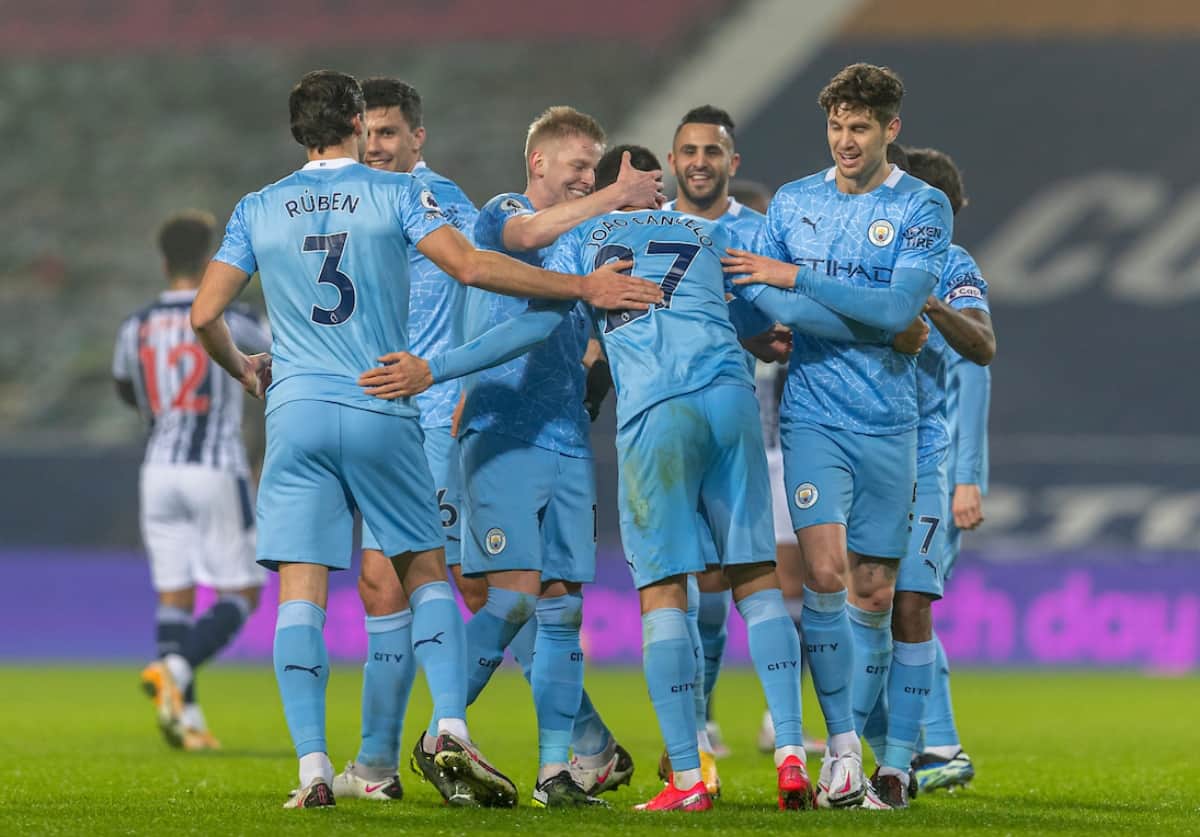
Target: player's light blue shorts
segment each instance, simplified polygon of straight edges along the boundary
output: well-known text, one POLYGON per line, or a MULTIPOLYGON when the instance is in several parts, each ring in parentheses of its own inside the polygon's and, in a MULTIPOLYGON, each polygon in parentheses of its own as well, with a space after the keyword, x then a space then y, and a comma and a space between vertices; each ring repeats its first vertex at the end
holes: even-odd
POLYGON ((797 529, 828 523, 837 523, 847 527, 847 548, 861 555, 880 558, 901 559, 906 552, 910 528, 909 516, 915 492, 917 434, 915 429, 899 434, 876 436, 809 423, 792 421, 781 428, 785 483, 793 526, 797 529))
MULTIPOLYGON (((423 428, 424 438, 424 451, 433 479, 441 525, 445 540, 446 564, 451 565, 459 564, 461 560, 460 513, 460 473, 458 444, 456 439, 451 436, 449 427, 423 428)), ((362 528, 362 548, 380 550, 378 541, 365 521, 362 528)))
POLYGON ((258 536, 257 562, 273 570, 282 562, 316 563, 335 569, 348 569, 351 560, 353 511, 359 508, 379 547, 388 556, 431 549, 443 545, 432 479, 423 449, 423 434, 416 418, 389 415, 324 401, 301 400, 285 403, 266 414, 267 448, 257 503, 258 536))
POLYGON ((775 561, 775 551, 769 478, 756 397, 750 386, 734 383, 719 383, 696 392, 674 397, 648 408, 619 429, 616 438, 619 474, 619 513, 623 546, 638 589, 673 576, 705 570, 703 540, 711 537, 721 566, 775 561), (701 502, 710 531, 705 531, 697 517, 701 502))
POLYGON ((953 492, 955 486, 947 485, 946 506, 947 511, 945 523, 946 539, 940 561, 943 585, 950 580, 961 550, 963 531, 956 526, 952 512, 953 492))
POLYGON ((468 431, 460 441, 462 490, 462 571, 469 576, 512 570, 540 570, 543 581, 556 580, 578 583, 594 581, 596 557, 596 503, 593 459, 573 457, 500 434, 484 431, 468 431))
POLYGON ((922 593, 936 599, 942 598, 944 579, 943 562, 946 551, 948 524, 953 521, 949 513, 948 488, 948 458, 944 454, 918 465, 917 491, 912 513, 913 518, 907 553, 901 561, 895 590, 900 591, 922 593))

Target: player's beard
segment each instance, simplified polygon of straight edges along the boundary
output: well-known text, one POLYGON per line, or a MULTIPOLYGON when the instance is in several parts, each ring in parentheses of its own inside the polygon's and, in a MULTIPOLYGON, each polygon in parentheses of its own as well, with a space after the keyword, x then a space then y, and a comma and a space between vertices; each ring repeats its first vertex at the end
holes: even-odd
POLYGON ((713 206, 721 196, 727 194, 729 179, 729 173, 714 171, 712 179, 713 188, 706 196, 695 196, 689 189, 686 175, 682 178, 676 173, 679 190, 687 200, 699 209, 706 210, 713 206))

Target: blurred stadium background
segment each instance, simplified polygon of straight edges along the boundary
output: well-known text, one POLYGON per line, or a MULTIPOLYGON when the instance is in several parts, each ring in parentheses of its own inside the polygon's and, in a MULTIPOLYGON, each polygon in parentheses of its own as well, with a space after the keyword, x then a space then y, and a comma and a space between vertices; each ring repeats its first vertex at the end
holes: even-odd
MULTIPOLYGON (((642 142, 665 154, 679 115, 705 101, 727 108, 737 120, 743 175, 774 187, 829 164, 815 92, 843 64, 861 59, 897 68, 907 84, 902 142, 947 149, 963 168, 972 205, 958 218, 956 238, 976 255, 991 286, 998 339, 991 421, 992 486, 984 528, 974 535, 936 618, 950 657, 970 665, 1119 666, 1185 673, 1200 664, 1200 438, 1190 362, 1200 349, 1200 192, 1193 83, 1200 75, 1200 6, 1188 0, 1010 0, 1006 2, 775 0, 529 0, 500 6, 484 0, 210 0, 50 0, 0 4, 1 226, 9 231, 0 273, 0 571, 0 659, 141 659, 151 657, 153 601, 137 528, 138 420, 114 396, 108 373, 120 318, 157 293, 163 282, 153 236, 159 221, 179 207, 205 207, 224 221, 239 196, 296 168, 303 156, 287 132, 286 93, 302 72, 327 65, 359 75, 394 74, 414 83, 425 97, 428 161, 461 184, 477 203, 524 183, 520 149, 528 122, 547 105, 568 103, 599 117, 613 138, 642 142)), ((584 624, 592 661, 634 662, 640 658, 640 626, 616 531, 612 403, 593 428, 601 491, 601 569, 584 624)), ((364 646, 354 579, 346 577, 331 598, 328 634, 334 654, 355 660, 364 646)), ((264 605, 227 656, 268 658, 274 610, 264 605)))

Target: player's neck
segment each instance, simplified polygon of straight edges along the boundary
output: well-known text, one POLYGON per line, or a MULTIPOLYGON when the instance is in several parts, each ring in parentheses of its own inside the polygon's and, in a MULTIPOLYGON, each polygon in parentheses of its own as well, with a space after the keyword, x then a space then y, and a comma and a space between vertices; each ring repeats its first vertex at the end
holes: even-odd
POLYGON ((344 158, 360 161, 358 137, 352 134, 347 140, 340 144, 327 146, 323 149, 307 148, 307 158, 310 162, 320 160, 332 160, 344 158))
POLYGON ((530 201, 535 212, 539 211, 556 205, 557 201, 541 185, 542 181, 538 180, 532 180, 527 183, 527 187, 524 194, 530 201))
POLYGON ((703 207, 692 202, 680 191, 676 196, 674 208, 676 211, 698 216, 711 220, 717 220, 728 212, 730 200, 727 192, 721 194, 707 206, 703 207))
POLYGON ((863 179, 847 178, 843 177, 840 172, 835 169, 835 181, 839 191, 846 194, 859 195, 866 194, 873 191, 884 183, 891 173, 892 165, 884 161, 880 163, 875 170, 863 179))
POLYGON ((168 291, 195 290, 198 289, 200 282, 200 277, 184 276, 172 277, 169 281, 167 288, 168 291))

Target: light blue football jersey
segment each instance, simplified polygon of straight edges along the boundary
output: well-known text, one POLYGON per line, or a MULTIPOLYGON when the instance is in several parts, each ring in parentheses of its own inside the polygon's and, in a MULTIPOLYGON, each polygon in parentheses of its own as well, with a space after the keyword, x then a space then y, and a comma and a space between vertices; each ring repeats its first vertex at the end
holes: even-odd
MULTIPOLYGON (((750 249, 779 260, 790 262, 857 287, 882 288, 889 286, 894 271, 904 268, 919 269, 935 276, 941 276, 952 232, 952 215, 944 194, 895 167, 885 182, 867 195, 851 195, 838 191, 833 167, 782 186, 769 205, 766 227, 750 249)), ((885 435, 912 430, 918 423, 915 358, 895 352, 890 346, 840 342, 796 333, 782 405, 781 424, 806 421, 866 434, 885 435)))
POLYGON ((273 382, 267 393, 267 411, 294 400, 323 400, 388 414, 417 416, 417 409, 410 399, 385 400, 366 395, 356 382, 361 373, 377 365, 381 354, 408 349, 409 263, 414 244, 447 222, 432 193, 410 175, 377 171, 345 158, 310 162, 297 172, 241 199, 233 213, 215 259, 261 277, 272 332, 273 382))
MULTIPOLYGON (((726 212, 715 221, 733 233, 737 240, 747 245, 754 241, 766 223, 766 216, 742 204, 733 198, 729 196, 726 212)), ((671 211, 678 211, 675 199, 664 204, 663 209, 671 211)))
MULTIPOLYGON (((919 411, 918 438, 918 460, 919 466, 941 457, 950 446, 951 438, 948 410, 948 375, 951 364, 962 359, 948 344, 936 327, 931 327, 927 343, 918 357, 917 378, 919 411)), ((988 312, 987 285, 971 255, 959 245, 951 244, 946 263, 934 293, 947 304, 957 309, 976 308, 988 312)))
POLYGON ((753 387, 753 380, 729 313, 726 293, 732 289, 720 262, 732 238, 719 222, 671 211, 612 212, 582 224, 562 237, 546 265, 548 269, 583 275, 610 261, 633 259, 633 274, 662 285, 664 301, 648 311, 593 311, 594 322, 608 358, 617 395, 617 420, 619 428, 653 405, 673 397, 705 388, 720 379, 753 387))
MULTIPOLYGON (((586 377, 582 362, 591 328, 582 307, 577 304, 549 338, 523 356, 472 376, 467 383, 467 399, 462 418, 462 429, 500 433, 539 447, 577 457, 591 457, 589 418, 583 405, 586 377)), ((515 215, 532 214, 534 210, 527 196, 517 193, 504 193, 491 199, 480 211, 474 231, 477 247, 500 252, 540 268, 551 248, 533 252, 511 252, 504 247, 502 235, 504 224, 515 215)), ((525 311, 530 301, 471 288, 466 307, 464 335, 468 340, 525 311)))
MULTIPOLYGON (((411 288, 409 318, 409 351, 420 357, 429 357, 444 352, 463 343, 462 318, 467 289, 445 273, 415 248, 410 253, 411 288)), ((459 186, 431 169, 422 160, 411 173, 425 188, 431 191, 447 220, 469 239, 473 240, 478 210, 459 186)), ((449 427, 461 393, 461 382, 457 379, 434 385, 414 398, 420 410, 422 428, 449 427)))

